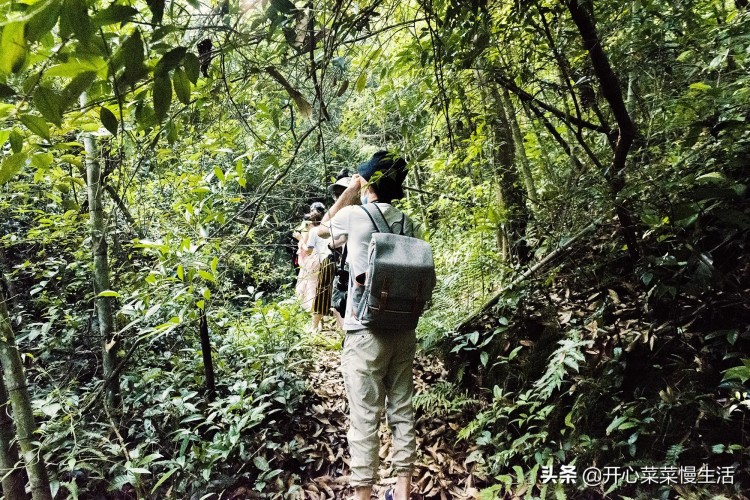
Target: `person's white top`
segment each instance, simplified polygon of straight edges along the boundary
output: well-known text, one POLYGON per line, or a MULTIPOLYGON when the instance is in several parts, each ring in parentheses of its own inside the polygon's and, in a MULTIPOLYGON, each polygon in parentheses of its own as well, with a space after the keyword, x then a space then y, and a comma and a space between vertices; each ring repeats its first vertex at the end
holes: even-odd
MULTIPOLYGON (((350 290, 347 296, 347 304, 343 328, 348 331, 359 330, 365 328, 355 317, 351 291, 352 281, 361 274, 366 272, 369 245, 372 235, 376 230, 368 214, 358 205, 343 207, 330 221, 330 230, 332 239, 337 239, 344 235, 347 239, 347 246, 348 250, 347 259, 350 275, 350 290)), ((401 224, 403 213, 391 205, 386 203, 375 202, 377 206, 381 211, 394 233, 401 233, 401 224)), ((413 222, 408 216, 404 216, 404 234, 420 238, 423 237, 421 227, 413 222)))
POLYGON ((318 234, 317 229, 312 229, 309 233, 307 244, 307 248, 310 249, 315 248, 319 256, 319 259, 321 262, 327 258, 332 252, 328 246, 331 241, 331 238, 321 238, 318 234))

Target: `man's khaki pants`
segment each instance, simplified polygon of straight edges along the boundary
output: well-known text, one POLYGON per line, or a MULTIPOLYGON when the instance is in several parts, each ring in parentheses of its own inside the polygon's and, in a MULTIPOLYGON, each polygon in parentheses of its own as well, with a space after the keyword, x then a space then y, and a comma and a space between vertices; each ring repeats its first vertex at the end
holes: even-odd
POLYGON ((387 408, 387 420, 392 433, 392 466, 397 475, 411 475, 416 449, 412 398, 414 386, 413 377, 413 363, 415 354, 416 338, 415 331, 375 333, 365 330, 347 333, 344 344, 341 365, 350 411, 350 428, 347 434, 351 458, 350 464, 351 474, 350 485, 355 486, 370 486, 377 482, 378 474, 380 442, 378 432, 383 409, 387 408))

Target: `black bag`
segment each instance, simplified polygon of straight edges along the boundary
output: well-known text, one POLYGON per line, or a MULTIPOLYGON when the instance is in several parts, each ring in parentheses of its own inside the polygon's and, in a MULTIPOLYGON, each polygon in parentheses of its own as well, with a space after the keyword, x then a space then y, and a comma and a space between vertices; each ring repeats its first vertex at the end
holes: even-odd
POLYGON ((340 259, 340 264, 336 271, 333 283, 332 292, 332 298, 331 302, 332 308, 338 312, 343 319, 346 311, 347 294, 349 283, 349 271, 344 268, 347 254, 347 247, 345 246, 340 259))

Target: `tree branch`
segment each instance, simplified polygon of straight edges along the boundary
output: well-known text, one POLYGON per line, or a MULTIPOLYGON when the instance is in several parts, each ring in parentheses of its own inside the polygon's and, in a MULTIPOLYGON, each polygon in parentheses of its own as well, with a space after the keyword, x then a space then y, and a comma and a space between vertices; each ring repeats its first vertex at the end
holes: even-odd
POLYGON ((519 87, 514 82, 504 77, 500 70, 495 70, 493 75, 495 80, 502 86, 518 96, 521 99, 527 102, 532 103, 556 116, 561 119, 577 126, 605 134, 612 132, 605 126, 584 120, 556 108, 542 101, 519 87))

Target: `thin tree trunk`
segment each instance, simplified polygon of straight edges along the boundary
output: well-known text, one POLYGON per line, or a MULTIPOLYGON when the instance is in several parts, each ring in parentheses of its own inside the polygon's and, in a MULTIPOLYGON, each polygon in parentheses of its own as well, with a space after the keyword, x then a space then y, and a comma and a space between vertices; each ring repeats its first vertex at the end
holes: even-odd
POLYGON ((501 98, 502 106, 506 116, 506 121, 509 126, 514 145, 514 149, 516 164, 523 180, 526 190, 528 198, 535 206, 538 202, 538 199, 528 159, 526 153, 522 134, 516 117, 516 113, 508 90, 504 88, 501 98))
POLYGON ((481 89, 489 89, 489 94, 482 92, 487 123, 492 135, 492 159, 496 178, 498 207, 506 213, 506 221, 502 236, 498 234, 498 244, 503 255, 512 255, 521 265, 529 261, 529 251, 526 242, 526 231, 529 215, 523 197, 517 171, 514 165, 515 161, 514 141, 512 135, 511 125, 507 121, 504 111, 502 98, 498 84, 494 80, 497 74, 493 74, 493 81, 484 80, 482 72, 478 71, 474 73, 481 89))
MULTIPOLYGON (((5 499, 22 499, 27 498, 25 491, 26 479, 22 469, 16 468, 19 463, 18 447, 14 439, 15 433, 13 427, 10 402, 2 373, 2 363, 0 363, 0 475, 2 475, 2 489, 5 499)), ((12 282, 6 274, 9 268, 3 250, 0 248, 0 301, 6 300, 6 310, 9 304, 12 310, 15 295, 12 282)))
POLYGON ((2 489, 4 497, 8 499, 23 499, 27 498, 25 491, 25 480, 22 469, 16 467, 19 462, 18 448, 16 444, 13 440, 15 436, 12 419, 10 415, 10 407, 8 395, 3 378, 4 377, 0 377, 0 474, 2 474, 2 489))
MULTIPOLYGON (((16 425, 18 441, 25 463, 33 500, 52 500, 49 480, 41 451, 36 447, 34 434, 37 428, 35 422, 29 393, 27 387, 24 372, 6 306, 6 296, 3 290, 0 286, 0 364, 2 364, 3 376, 16 425)), ((6 498, 17 498, 10 497, 6 491, 6 498)))
POLYGON ((110 196, 119 210, 126 220, 135 231, 139 237, 143 237, 143 233, 130 212, 124 202, 120 197, 115 189, 110 185, 105 185, 104 188, 110 196))
MULTIPOLYGON (((86 153, 86 164, 88 196, 90 216, 92 249, 94 268, 94 277, 95 307, 98 320, 102 343, 103 377, 110 382, 107 391, 107 401, 111 406, 115 405, 119 389, 119 378, 111 376, 117 364, 117 354, 119 347, 119 339, 114 333, 114 328, 112 298, 98 296, 102 292, 111 289, 109 276, 108 253, 102 199, 103 186, 101 180, 101 168, 98 158, 95 140, 91 133, 83 133, 83 140, 86 153)), ((87 102, 87 93, 81 94, 80 103, 83 108, 87 102)))
MULTIPOLYGON (((626 103, 626 108, 631 117, 634 115, 635 109, 635 91, 634 86, 637 75, 634 67, 631 67, 628 76, 628 81, 626 103)), ((631 27, 636 29, 637 18, 637 14, 640 9, 640 0, 636 0, 632 3, 631 12, 631 27)))
POLYGON ((206 380, 206 399, 212 401, 215 394, 215 377, 212 359, 212 353, 206 314, 204 309, 199 309, 199 320, 200 339, 202 355, 206 380))
POLYGON ((619 195, 625 184, 625 172, 627 156, 634 140, 636 131, 635 126, 626 107, 619 81, 610 64, 596 30, 593 14, 587 8, 591 5, 582 4, 577 0, 566 0, 566 4, 583 40, 583 46, 587 50, 603 96, 609 104, 618 126, 618 131, 612 160, 606 174, 611 190, 616 213, 620 223, 622 233, 627 245, 631 268, 640 257, 640 253, 633 220, 631 213, 625 202, 619 195))

